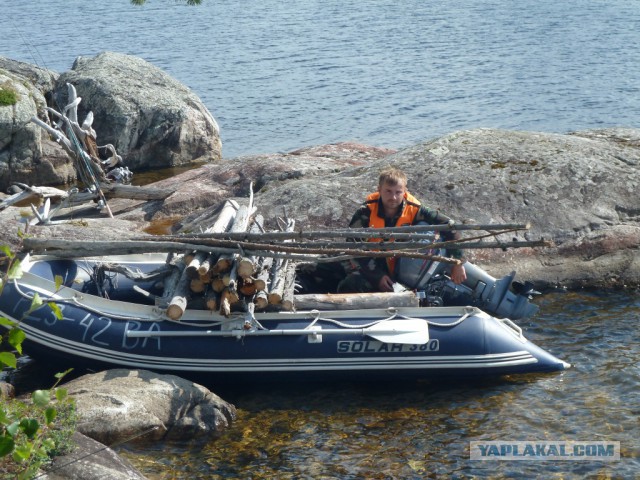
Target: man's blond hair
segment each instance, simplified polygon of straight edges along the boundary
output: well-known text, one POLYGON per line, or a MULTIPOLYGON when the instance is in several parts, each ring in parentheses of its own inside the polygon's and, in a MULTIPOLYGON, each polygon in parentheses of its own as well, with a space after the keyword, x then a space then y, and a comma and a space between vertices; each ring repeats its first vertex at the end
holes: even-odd
POLYGON ((406 188, 407 184, 407 177, 405 173, 401 170, 395 167, 390 166, 385 168, 380 172, 379 181, 379 187, 381 187, 387 183, 391 185, 403 184, 406 188))

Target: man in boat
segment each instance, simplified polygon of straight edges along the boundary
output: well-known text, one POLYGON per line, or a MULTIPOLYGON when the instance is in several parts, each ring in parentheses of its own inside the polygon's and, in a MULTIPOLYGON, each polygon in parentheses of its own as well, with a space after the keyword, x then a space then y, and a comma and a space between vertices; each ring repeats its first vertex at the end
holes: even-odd
MULTIPOLYGON (((355 213, 349 225, 350 228, 381 228, 407 226, 419 224, 446 225, 453 222, 450 218, 425 206, 407 191, 407 177, 402 170, 389 166, 380 173, 377 191, 369 195, 364 203, 355 213)), ((350 261, 346 267, 348 274, 338 285, 338 293, 389 292, 394 290, 394 273, 396 263, 394 258, 361 258, 350 261)), ((460 284, 466 280, 465 267, 461 263, 451 266, 450 276, 453 283, 460 284)), ((459 240, 459 233, 451 231, 441 231, 442 240, 459 240)), ((448 249, 446 255, 462 260, 462 251, 458 249, 448 249)))

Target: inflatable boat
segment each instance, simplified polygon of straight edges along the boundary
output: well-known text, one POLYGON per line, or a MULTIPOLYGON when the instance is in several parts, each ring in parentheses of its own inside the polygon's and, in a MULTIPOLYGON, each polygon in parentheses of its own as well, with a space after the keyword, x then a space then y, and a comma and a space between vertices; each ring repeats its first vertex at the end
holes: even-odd
POLYGON ((142 254, 103 258, 62 259, 44 256, 28 256, 22 260, 22 277, 5 283, 0 299, 0 315, 19 323, 27 338, 24 344, 25 353, 35 358, 62 361, 73 366, 104 368, 124 367, 149 369, 164 372, 206 374, 232 379, 295 375, 310 379, 325 379, 339 376, 356 379, 396 378, 426 378, 440 375, 489 376, 559 371, 568 368, 568 364, 527 340, 519 326, 506 313, 513 313, 513 317, 530 315, 537 307, 521 299, 527 295, 513 291, 511 277, 499 281, 471 267, 468 285, 456 286, 435 277, 407 291, 416 300, 408 306, 392 306, 395 293, 381 294, 389 300, 373 308, 295 308, 289 311, 257 311, 244 304, 225 316, 218 312, 188 307, 179 320, 171 320, 157 300, 162 290, 162 279, 150 274, 166 267, 166 255, 142 254), (146 273, 134 279, 122 273, 127 271, 146 273), (107 263, 127 268, 105 270, 100 267, 107 263))

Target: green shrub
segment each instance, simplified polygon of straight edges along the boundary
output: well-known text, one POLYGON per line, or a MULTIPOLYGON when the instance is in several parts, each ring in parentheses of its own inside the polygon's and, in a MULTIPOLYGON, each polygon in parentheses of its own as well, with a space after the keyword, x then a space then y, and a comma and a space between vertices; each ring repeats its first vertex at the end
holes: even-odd
MULTIPOLYGON (((54 388, 50 390, 36 390, 31 396, 31 402, 27 403, 15 399, 0 407, 0 479, 30 479, 35 477, 39 469, 51 461, 52 457, 68 453, 73 450, 74 445, 71 439, 76 429, 76 413, 75 404, 64 388, 54 388)), ((59 374, 60 380, 65 374, 59 374)))
MULTIPOLYGON (((16 399, 0 404, 0 479, 31 479, 35 477, 40 467, 49 462, 52 457, 66 453, 72 448, 71 438, 75 430, 76 425, 75 404, 67 395, 66 389, 55 387, 69 371, 56 374, 57 381, 51 390, 38 390, 32 393, 30 402, 24 402, 16 399)), ((0 324, 6 331, 0 332, 0 344, 6 342, 18 355, 22 354, 22 343, 27 338, 20 326, 20 321, 17 322, 0 315, 0 324)), ((19 258, 6 246, 0 244, 0 255, 6 265, 6 271, 0 272, 0 295, 8 281, 20 278, 22 274, 19 258)), ((36 292, 33 297, 31 305, 26 315, 39 308, 50 308, 58 319, 63 318, 59 306, 53 302, 44 302, 36 292)), ((0 351, 0 368, 8 367, 16 369, 17 357, 13 351, 0 351)), ((62 284, 62 279, 56 277, 56 289, 62 284)))
POLYGON ((14 88, 7 82, 3 83, 5 84, 0 85, 0 106, 8 106, 15 105, 18 100, 18 94, 14 88))

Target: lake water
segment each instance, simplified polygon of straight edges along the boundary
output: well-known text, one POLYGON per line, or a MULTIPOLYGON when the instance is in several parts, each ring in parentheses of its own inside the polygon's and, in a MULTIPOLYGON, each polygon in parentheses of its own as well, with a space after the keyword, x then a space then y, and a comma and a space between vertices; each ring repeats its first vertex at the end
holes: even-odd
MULTIPOLYGON (((640 343, 636 339, 640 318, 640 292, 551 292, 535 299, 541 310, 534 317, 518 322, 528 339, 573 365, 561 373, 506 377, 487 380, 442 381, 374 384, 354 383, 225 386, 205 383, 207 387, 238 408, 238 418, 219 438, 186 442, 131 442, 113 447, 151 480, 238 479, 328 479, 343 480, 451 478, 621 479, 639 478, 640 468, 640 343), (574 460, 477 461, 469 459, 469 445, 471 441, 532 442, 620 442, 620 461, 586 461, 574 460)), ((51 386, 54 370, 31 361, 13 378, 21 392, 51 386)))
MULTIPOLYGON (((189 7, 167 0, 149 0, 145 8, 131 6, 128 1, 41 0, 3 6, 0 54, 62 72, 70 69, 75 57, 110 50, 139 56, 160 67, 193 89, 220 123, 224 157, 291 150, 304 146, 351 140, 373 145, 399 148, 461 129, 484 127, 559 132, 614 126, 640 126, 640 3, 627 0, 510 1, 318 0, 241 2, 229 0, 204 0, 201 7, 189 7)), ((122 446, 119 450, 151 479, 279 478, 306 479, 530 478, 637 478, 640 473, 640 350, 636 335, 640 317, 640 293, 551 293, 538 299, 542 312, 521 325, 529 338, 575 366, 565 373, 470 383, 425 383, 405 385, 325 385, 223 390, 209 386, 239 408, 239 419, 221 438, 205 443, 122 446), (469 461, 469 442, 477 440, 620 441, 623 458, 618 462, 551 461, 485 462, 469 461)))
POLYGON ((631 479, 640 476, 640 345, 637 339, 637 328, 640 323, 640 293, 580 293, 548 293, 537 300, 541 312, 530 320, 519 322, 528 338, 573 365, 571 369, 557 374, 512 377, 486 381, 442 382, 399 384, 352 384, 273 386, 248 385, 231 389, 208 386, 238 407, 238 420, 222 437, 213 441, 121 447, 120 451, 151 479, 386 479, 460 478, 631 479), (614 462, 530 460, 526 461, 470 461, 469 441, 570 441, 621 443, 622 460, 614 462))
POLYGON ((496 0, 490 1, 468 0, 317 0, 240 2, 236 0, 203 0, 203 6, 191 7, 169 0, 149 0, 144 7, 134 7, 126 0, 88 3, 82 0, 43 0, 5 4, 0 39, 0 55, 44 66, 59 72, 70 69, 76 56, 92 56, 106 49, 143 57, 190 87, 203 101, 220 124, 224 157, 288 151, 304 146, 352 140, 371 145, 399 148, 461 129, 485 127, 565 133, 569 131, 612 126, 639 126, 640 122, 640 9, 637 1, 621 0, 496 0))

